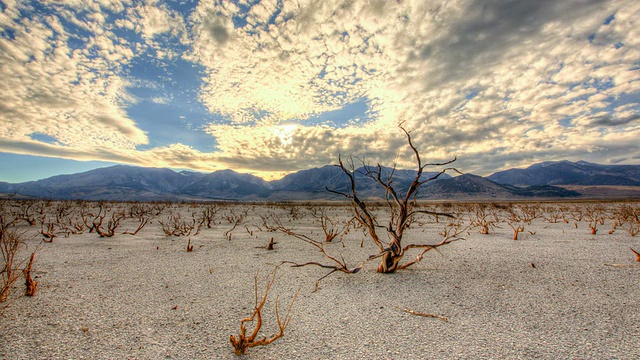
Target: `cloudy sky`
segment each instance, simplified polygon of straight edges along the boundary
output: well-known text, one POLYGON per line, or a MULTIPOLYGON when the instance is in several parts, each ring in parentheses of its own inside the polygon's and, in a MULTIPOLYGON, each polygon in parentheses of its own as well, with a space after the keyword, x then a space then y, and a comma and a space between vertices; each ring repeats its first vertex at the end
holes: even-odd
POLYGON ((397 124, 402 121, 411 134, 425 161, 442 161, 457 155, 457 168, 484 176, 501 169, 550 160, 584 160, 601 163, 640 164, 640 5, 639 1, 553 0, 272 0, 266 1, 0 0, 0 181, 20 182, 117 163, 208 172, 227 168, 272 179, 294 171, 336 163, 338 154, 358 156, 374 163, 411 167, 410 151, 397 124))

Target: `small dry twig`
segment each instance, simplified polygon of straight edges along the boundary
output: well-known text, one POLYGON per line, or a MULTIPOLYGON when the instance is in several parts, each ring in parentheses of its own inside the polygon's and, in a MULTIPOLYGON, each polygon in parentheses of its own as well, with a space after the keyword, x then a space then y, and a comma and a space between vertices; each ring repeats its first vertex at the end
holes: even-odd
MULTIPOLYGON (((630 267, 634 267, 638 265, 639 264, 610 264, 606 263, 603 265, 607 266, 623 268, 630 267)), ((631 248, 630 249, 634 254, 636 258, 636 262, 640 262, 640 253, 631 248)))
POLYGON ((440 315, 427 313, 419 312, 405 308, 397 307, 399 309, 410 314, 418 316, 433 318, 437 318, 445 322, 448 322, 448 318, 440 315))

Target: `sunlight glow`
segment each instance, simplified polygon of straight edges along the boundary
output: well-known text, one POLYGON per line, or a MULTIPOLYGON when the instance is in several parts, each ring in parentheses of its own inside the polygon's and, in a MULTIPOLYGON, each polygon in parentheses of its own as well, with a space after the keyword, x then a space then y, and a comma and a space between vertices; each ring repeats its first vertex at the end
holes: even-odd
POLYGON ((280 141, 284 147, 291 145, 293 140, 292 137, 296 131, 299 125, 291 124, 287 124, 285 125, 279 125, 273 128, 276 135, 280 140, 280 141))

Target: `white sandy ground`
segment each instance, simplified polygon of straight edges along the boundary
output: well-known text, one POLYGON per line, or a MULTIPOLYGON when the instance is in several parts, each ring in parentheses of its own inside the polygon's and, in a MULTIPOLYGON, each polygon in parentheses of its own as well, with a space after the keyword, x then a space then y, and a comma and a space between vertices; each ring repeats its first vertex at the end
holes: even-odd
MULTIPOLYGON (((525 228, 520 240, 511 241, 511 229, 505 224, 487 236, 474 231, 465 239, 441 248, 442 255, 432 251, 419 264, 394 274, 376 274, 377 261, 369 262, 359 274, 334 274, 320 282, 319 290, 313 294, 316 279, 327 272, 316 267, 293 268, 282 265, 266 306, 262 334, 269 336, 277 330, 273 314, 274 302, 278 296, 282 313, 299 287, 301 292, 293 308, 293 318, 283 337, 265 347, 250 348, 244 359, 454 359, 462 358, 557 359, 640 359, 640 267, 628 247, 640 249, 640 235, 633 237, 621 229, 607 235, 608 223, 595 235, 590 234, 586 223, 549 223, 539 218, 525 228), (407 314, 397 307, 446 316, 449 321, 407 314), (622 264, 630 266, 609 266, 604 264, 622 264)), ((40 283, 36 297, 13 297, 0 316, 0 358, 12 359, 235 359, 228 335, 238 334, 240 319, 251 314, 254 304, 254 275, 259 272, 262 286, 265 275, 283 260, 326 262, 314 247, 286 235, 257 230, 258 214, 277 210, 259 206, 250 208, 249 215, 228 242, 224 235, 230 224, 224 223, 190 238, 196 249, 190 253, 185 252, 187 237, 166 238, 156 220, 135 236, 119 234, 111 238, 99 238, 95 233, 56 238, 54 243, 45 243, 36 255, 35 272, 40 283), (278 243, 273 251, 255 247, 265 245, 273 235, 278 243)), ((360 249, 362 233, 353 231, 340 243, 327 244, 327 250, 336 255, 342 252, 351 266, 376 251, 368 239, 360 249)), ((440 240, 436 232, 443 224, 428 224, 411 229, 408 242, 434 243, 440 240)), ((296 223, 298 231, 316 235, 321 231, 312 225, 314 219, 307 215, 296 223)), ((339 210, 343 219, 347 219, 347 210, 339 210)), ((29 244, 32 249, 38 241, 35 237, 29 244)))

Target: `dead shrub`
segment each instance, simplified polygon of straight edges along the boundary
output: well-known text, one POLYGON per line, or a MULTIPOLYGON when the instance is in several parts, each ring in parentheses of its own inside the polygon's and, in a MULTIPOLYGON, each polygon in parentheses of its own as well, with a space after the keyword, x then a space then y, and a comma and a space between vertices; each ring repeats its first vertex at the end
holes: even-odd
MULTIPOLYGON (((20 276, 19 268, 27 259, 21 260, 18 259, 18 253, 25 244, 24 240, 25 232, 12 227, 13 223, 7 227, 8 224, 2 224, 0 235, 0 252, 2 256, 3 264, 2 270, 0 274, 0 303, 7 301, 13 290, 14 285, 20 276)), ((0 218, 0 222, 5 219, 0 218)))
POLYGON ((248 348, 258 346, 266 346, 284 335, 285 330, 292 318, 291 310, 300 290, 297 291, 290 304, 284 320, 280 319, 278 308, 278 301, 276 298, 275 307, 275 312, 277 324, 279 329, 278 333, 268 338, 264 336, 258 339, 258 335, 262 325, 262 310, 266 302, 270 290, 276 278, 277 267, 267 276, 267 284, 263 295, 259 301, 258 292, 258 276, 254 276, 254 285, 255 303, 254 310, 251 316, 242 319, 240 323, 240 333, 236 336, 230 334, 230 341, 234 349, 235 355, 240 355, 245 354, 248 348), (255 327, 251 334, 247 335, 246 323, 255 321, 255 327))

